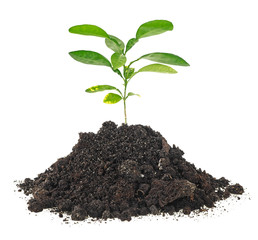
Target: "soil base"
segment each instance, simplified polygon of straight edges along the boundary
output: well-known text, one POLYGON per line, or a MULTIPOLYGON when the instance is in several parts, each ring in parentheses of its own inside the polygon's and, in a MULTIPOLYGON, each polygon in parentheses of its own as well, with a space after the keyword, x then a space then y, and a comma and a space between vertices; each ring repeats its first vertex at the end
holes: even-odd
POLYGON ((160 133, 153 130, 149 127, 140 125, 123 125, 119 127, 113 122, 104 122, 97 134, 91 133, 80 133, 78 143, 73 147, 72 151, 68 156, 59 159, 44 172, 34 179, 26 178, 18 187, 23 190, 26 195, 32 194, 32 198, 28 202, 28 209, 33 212, 39 212, 48 208, 62 216, 64 212, 71 215, 72 220, 83 220, 89 216, 99 219, 117 218, 130 221, 132 216, 167 213, 172 214, 182 209, 185 214, 190 214, 192 210, 200 209, 204 206, 211 208, 215 202, 227 198, 232 194, 241 194, 245 191, 240 184, 230 185, 228 180, 224 178, 217 179, 188 162, 182 157, 184 152, 174 145, 170 146, 160 133))

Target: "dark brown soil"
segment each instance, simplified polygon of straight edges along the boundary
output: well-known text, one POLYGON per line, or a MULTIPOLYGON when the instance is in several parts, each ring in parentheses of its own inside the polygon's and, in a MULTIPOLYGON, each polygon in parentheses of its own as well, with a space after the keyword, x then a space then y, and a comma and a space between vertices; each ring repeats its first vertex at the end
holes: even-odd
POLYGON ((167 213, 172 214, 182 209, 185 214, 190 214, 192 210, 201 209, 205 206, 211 208, 215 202, 227 198, 232 194, 241 194, 245 191, 240 184, 230 185, 228 180, 224 178, 216 179, 209 174, 197 168, 182 157, 184 152, 175 146, 171 147, 159 132, 153 131, 150 127, 139 125, 123 125, 119 127, 113 122, 105 122, 97 134, 91 133, 80 133, 78 143, 73 147, 72 151, 68 156, 59 159, 49 168, 33 180, 26 178, 18 187, 23 190, 26 195, 32 194, 32 198, 28 202, 28 209, 33 212, 39 212, 47 208, 58 213, 61 218, 65 212, 74 220, 83 220, 88 217, 100 219, 116 218, 129 221, 132 216, 167 213))

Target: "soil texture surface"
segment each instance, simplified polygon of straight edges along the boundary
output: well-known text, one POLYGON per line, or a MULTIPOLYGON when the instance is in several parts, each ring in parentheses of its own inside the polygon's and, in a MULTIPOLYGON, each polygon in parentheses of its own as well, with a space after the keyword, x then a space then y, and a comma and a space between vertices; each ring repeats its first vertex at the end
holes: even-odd
POLYGON ((163 136, 149 127, 140 125, 123 125, 119 127, 114 123, 110 121, 104 123, 97 133, 80 133, 78 142, 73 148, 71 153, 67 156, 59 159, 46 170, 34 179, 27 178, 22 182, 18 184, 19 189, 31 197, 28 203, 28 209, 33 212, 40 212, 44 209, 49 209, 62 217, 64 213, 70 215, 72 220, 80 221, 89 217, 101 219, 117 218, 130 221, 131 217, 152 214, 156 215, 164 213, 172 214, 182 209, 184 214, 189 214, 194 210, 201 210, 204 206, 212 208, 216 202, 227 198, 232 194, 242 194, 244 191, 242 186, 238 184, 230 185, 228 180, 224 178, 217 179, 183 159, 184 152, 173 144, 172 148, 163 136))

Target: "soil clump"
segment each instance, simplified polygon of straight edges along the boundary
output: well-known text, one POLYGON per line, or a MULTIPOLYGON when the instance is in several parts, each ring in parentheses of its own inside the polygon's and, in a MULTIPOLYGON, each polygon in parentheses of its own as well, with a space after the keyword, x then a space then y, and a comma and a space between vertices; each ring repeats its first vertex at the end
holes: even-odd
POLYGON ((71 153, 67 156, 59 159, 46 170, 34 179, 27 178, 17 186, 26 194, 32 196, 28 203, 28 209, 33 212, 39 212, 47 208, 63 217, 63 213, 70 215, 72 220, 80 221, 89 217, 101 219, 117 218, 130 221, 132 216, 140 216, 150 214, 158 215, 164 213, 172 214, 182 209, 184 214, 190 214, 193 210, 201 209, 205 206, 209 208, 213 207, 216 202, 229 197, 232 194, 241 194, 245 191, 240 184, 230 185, 228 180, 224 178, 217 179, 186 161, 183 157, 184 152, 173 144, 172 148, 163 136, 149 127, 140 125, 123 125, 119 127, 114 123, 110 121, 104 123, 97 133, 80 133, 78 142, 73 148, 71 153))

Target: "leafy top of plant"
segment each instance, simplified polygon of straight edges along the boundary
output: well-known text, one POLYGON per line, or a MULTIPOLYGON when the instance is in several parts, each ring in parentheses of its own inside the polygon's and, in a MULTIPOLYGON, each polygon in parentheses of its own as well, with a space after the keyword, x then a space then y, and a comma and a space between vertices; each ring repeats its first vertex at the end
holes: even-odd
POLYGON ((178 72, 168 65, 189 66, 189 64, 182 58, 171 53, 155 52, 146 54, 140 57, 126 65, 127 61, 126 54, 140 39, 156 35, 173 30, 173 25, 170 21, 164 20, 154 20, 142 24, 138 29, 135 37, 130 39, 125 46, 124 42, 117 37, 109 34, 101 28, 97 26, 88 24, 72 26, 69 30, 70 33, 104 38, 106 46, 114 52, 109 61, 106 57, 96 52, 87 50, 82 50, 69 52, 70 56, 77 61, 85 64, 98 65, 109 67, 123 79, 124 90, 122 91, 115 87, 110 85, 99 85, 91 87, 85 90, 88 93, 94 93, 108 90, 117 92, 116 93, 110 92, 104 98, 103 102, 109 104, 115 104, 122 100, 124 104, 124 112, 125 124, 127 124, 126 103, 127 98, 131 96, 141 96, 132 92, 127 93, 127 86, 131 79, 137 74, 143 72, 153 72, 173 74, 178 72), (130 66, 141 59, 147 59, 156 63, 142 67, 136 71, 136 70, 130 66))

